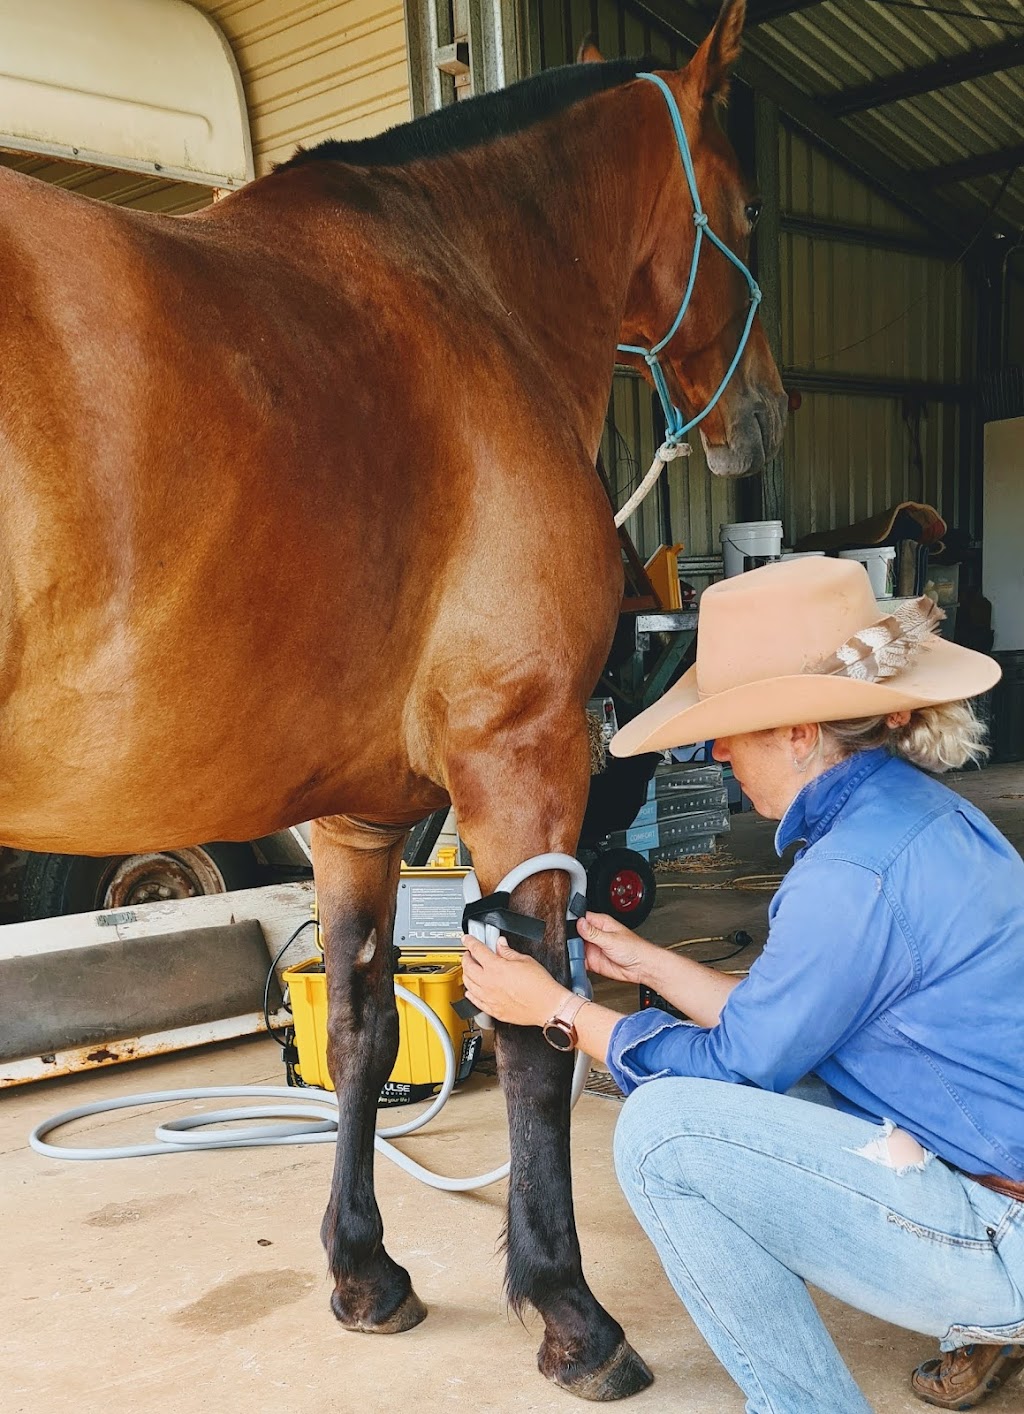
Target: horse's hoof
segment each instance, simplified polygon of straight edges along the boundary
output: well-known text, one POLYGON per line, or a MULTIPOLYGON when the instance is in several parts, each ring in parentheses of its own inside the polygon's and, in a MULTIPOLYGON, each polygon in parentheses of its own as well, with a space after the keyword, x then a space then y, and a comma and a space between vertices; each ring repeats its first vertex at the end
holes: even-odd
POLYGON ((344 1303, 337 1290, 332 1293, 331 1304, 335 1317, 346 1329, 365 1333, 392 1334, 399 1333, 413 1328, 422 1322, 428 1314, 427 1308, 411 1288, 398 1306, 387 1316, 378 1318, 374 1312, 361 1305, 361 1309, 344 1303))
POLYGON ((583 1373, 575 1362, 567 1362, 545 1369, 545 1350, 543 1346, 539 1362, 542 1371, 559 1386, 584 1399, 596 1402, 608 1402, 626 1398, 648 1388, 655 1377, 645 1362, 626 1341, 622 1340, 609 1359, 592 1371, 583 1373))

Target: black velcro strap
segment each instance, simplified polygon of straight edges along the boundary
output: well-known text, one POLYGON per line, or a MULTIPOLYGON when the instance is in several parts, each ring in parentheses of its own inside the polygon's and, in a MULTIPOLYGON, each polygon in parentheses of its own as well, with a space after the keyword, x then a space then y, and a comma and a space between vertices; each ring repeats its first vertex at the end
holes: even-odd
POLYGON ((515 913, 509 909, 510 895, 507 891, 500 891, 467 904, 464 909, 462 922, 463 932, 469 932, 469 922, 478 922, 496 927, 504 934, 511 933, 535 943, 542 942, 545 934, 544 921, 531 916, 515 913))
POLYGON ((471 1021, 476 1015, 479 1009, 472 1003, 467 998, 463 997, 456 1001, 451 1003, 452 1010, 464 1021, 471 1021))
POLYGON ((585 896, 577 892, 573 894, 568 906, 569 915, 566 925, 566 940, 580 937, 577 925, 578 921, 584 916, 588 908, 588 902, 585 896))

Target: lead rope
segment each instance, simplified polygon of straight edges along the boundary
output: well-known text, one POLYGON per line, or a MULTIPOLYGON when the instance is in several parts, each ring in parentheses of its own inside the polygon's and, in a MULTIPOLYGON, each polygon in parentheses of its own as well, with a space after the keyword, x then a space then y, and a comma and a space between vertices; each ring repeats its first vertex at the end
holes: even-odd
POLYGON ((657 452, 650 468, 637 488, 614 517, 615 528, 621 527, 648 495, 667 463, 678 458, 690 455, 691 449, 689 444, 665 442, 657 452))

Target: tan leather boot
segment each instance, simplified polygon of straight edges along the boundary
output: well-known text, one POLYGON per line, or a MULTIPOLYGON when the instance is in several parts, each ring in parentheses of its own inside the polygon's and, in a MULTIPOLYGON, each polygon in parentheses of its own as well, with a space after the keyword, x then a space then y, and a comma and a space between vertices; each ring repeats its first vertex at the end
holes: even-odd
POLYGON ((993 1392, 1017 1378, 1024 1369, 1024 1345, 1016 1344, 995 1345, 972 1344, 944 1354, 939 1358, 926 1361, 915 1370, 911 1378, 912 1391, 921 1400, 936 1407, 953 1410, 969 1410, 978 1406, 993 1392))

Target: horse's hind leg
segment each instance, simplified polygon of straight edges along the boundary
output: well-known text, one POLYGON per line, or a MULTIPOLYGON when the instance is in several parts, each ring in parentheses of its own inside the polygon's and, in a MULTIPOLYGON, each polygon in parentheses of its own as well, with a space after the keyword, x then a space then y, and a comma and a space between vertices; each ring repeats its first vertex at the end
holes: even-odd
MULTIPOLYGON (((651 1373, 625 1340, 621 1326, 597 1303, 584 1278, 572 1207, 569 1135, 572 1059, 548 1046, 538 1029, 498 1025, 496 1045, 509 1119, 511 1158, 507 1223, 507 1293, 514 1309, 531 1303, 544 1318, 545 1336, 537 1358, 542 1374, 582 1397, 602 1401, 625 1397, 651 1384, 651 1373)), ((489 893, 512 867, 544 851, 575 853, 590 772, 582 713, 578 709, 496 733, 484 741, 453 743, 448 782, 462 835, 469 845, 483 893, 489 893)), ((546 920, 544 944, 529 947, 561 981, 568 983, 565 925, 568 877, 550 872, 524 882, 512 895, 511 909, 546 920)))
POLYGON ((314 822, 311 837, 316 886, 320 909, 328 989, 328 1064, 339 1104, 338 1142, 330 1199, 321 1230, 335 1284, 331 1306, 340 1323, 354 1330, 388 1333, 409 1329, 423 1319, 427 1311, 412 1289, 408 1272, 392 1260, 383 1247, 383 1227, 373 1188, 374 1132, 378 1096, 392 1069, 398 1046, 398 1022, 393 987, 392 936, 395 903, 405 830, 372 827, 342 816, 314 822))

